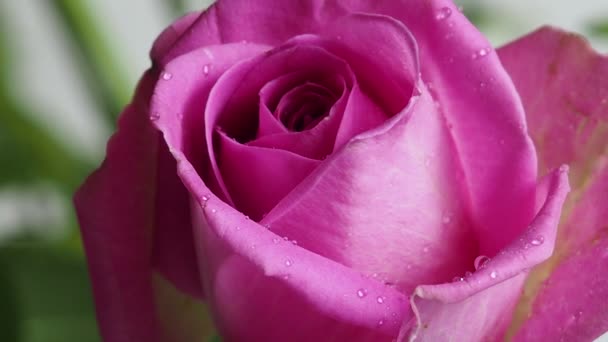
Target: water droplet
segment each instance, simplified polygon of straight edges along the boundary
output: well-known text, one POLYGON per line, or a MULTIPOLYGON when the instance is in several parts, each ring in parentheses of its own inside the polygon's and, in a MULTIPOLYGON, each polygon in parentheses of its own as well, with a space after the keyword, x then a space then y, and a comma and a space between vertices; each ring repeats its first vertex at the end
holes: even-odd
POLYGON ((534 238, 533 238, 530 242, 531 245, 536 246, 542 245, 544 242, 544 237, 542 236, 538 236, 534 238))
POLYGON ((449 18, 452 13, 452 10, 448 7, 441 7, 443 8, 439 9, 436 15, 436 19, 439 20, 444 20, 448 18, 449 18))
POLYGON ((357 291, 357 295, 359 298, 363 298, 367 296, 367 290, 363 288, 362 288, 358 290, 357 291))
POLYGON ((293 260, 287 259, 285 261, 285 266, 288 267, 292 266, 293 262, 291 261, 293 260))
POLYGON ((210 70, 210 66, 211 65, 207 64, 203 66, 203 73, 206 77, 209 74, 210 70))
POLYGON ((203 195, 202 198, 203 201, 208 201, 210 198, 210 196, 208 195, 203 195))
POLYGON ((283 239, 285 241, 289 241, 289 238, 286 236, 284 236, 283 239))
POLYGON ((487 56, 490 52, 491 50, 488 48, 483 48, 477 51, 472 54, 472 58, 475 59, 481 58, 487 56))
POLYGON ((384 325, 384 323, 385 323, 383 319, 379 320, 377 325, 380 327, 384 325))
POLYGON ((163 80, 167 80, 167 81, 172 79, 173 75, 171 73, 167 72, 163 72, 162 75, 163 80))
POLYGON ((284 276, 283 274, 283 279, 287 280, 291 277, 290 276, 289 274, 285 274, 284 276))
POLYGON ((276 237, 272 239, 272 240, 274 244, 277 244, 282 240, 276 237))
POLYGON ((471 277, 473 275, 472 272, 468 271, 467 270, 464 274, 465 278, 471 277))
POLYGON ((490 276, 492 279, 496 279, 498 275, 496 271, 492 271, 490 274, 490 276))
POLYGON ((448 224, 451 222, 451 216, 448 214, 444 214, 444 216, 442 218, 442 223, 447 225, 448 224))
POLYGON ((240 226, 236 226, 235 228, 238 232, 239 230, 240 232, 241 228, 240 226))
POLYGON ((465 278, 461 277, 454 277, 453 280, 453 282, 461 282, 465 280, 465 278))
POLYGON ((297 246, 298 244, 297 240, 292 240, 291 242, 292 244, 297 246))
POLYGON ((252 244, 251 247, 251 249, 256 249, 256 244, 252 244))
POLYGON ((374 273, 370 276, 373 278, 377 278, 378 277, 378 273, 374 273))
POLYGON ((271 225, 270 224, 266 224, 263 226, 267 229, 270 229, 271 227, 271 225))
POLYGON ((383 296, 378 296, 376 300, 378 302, 376 303, 382 304, 384 303, 386 298, 383 296))
POLYGON ((482 255, 480 255, 474 260, 474 264, 475 270, 483 269, 490 260, 490 258, 486 256, 482 255))
POLYGON ((153 112, 152 114, 151 112, 150 119, 153 121, 159 120, 160 118, 160 113, 156 112, 153 112))
POLYGON ((245 220, 250 220, 250 217, 246 215, 244 216, 245 220))

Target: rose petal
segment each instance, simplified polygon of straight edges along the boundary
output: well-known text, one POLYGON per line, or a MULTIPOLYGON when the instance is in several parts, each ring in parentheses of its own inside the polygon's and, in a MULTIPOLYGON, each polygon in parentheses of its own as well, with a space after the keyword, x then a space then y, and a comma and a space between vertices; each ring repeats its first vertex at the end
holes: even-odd
POLYGON ((202 114, 205 107, 208 103, 209 94, 220 76, 237 62, 257 55, 268 49, 268 47, 252 44, 244 44, 237 43, 206 47, 182 56, 170 62, 164 68, 151 100, 150 112, 156 125, 164 126, 171 125, 165 134, 165 139, 173 142, 175 148, 182 150, 201 173, 205 175, 210 186, 227 201, 232 202, 220 178, 215 178, 214 169, 218 169, 215 163, 214 153, 208 157, 206 137, 198 130, 205 126, 206 117, 202 114))
MULTIPOLYGON (((431 98, 422 85, 418 85, 423 94, 408 98, 410 105, 383 125, 351 139, 342 150, 331 156, 268 214, 262 222, 270 224, 273 231, 298 241, 302 247, 370 275, 374 273, 387 283, 396 284, 402 291, 411 291, 420 283, 442 282, 467 269, 477 253, 477 243, 464 206, 462 183, 457 172, 457 163, 447 127, 431 98)), ((351 55, 360 49, 382 51, 384 47, 369 46, 370 42, 389 43, 393 51, 399 51, 397 56, 413 53, 411 37, 401 24, 387 17, 358 15, 343 19, 342 41, 350 43, 351 55), (360 28, 349 36, 349 23, 360 28), (367 32, 368 37, 361 37, 362 32, 367 32), (376 35, 384 39, 372 39, 376 35), (361 40, 353 39, 356 34, 361 40)), ((399 62, 386 64, 396 69, 384 69, 387 74, 405 72, 399 62)), ((364 110, 367 114, 367 108, 352 107, 352 110, 364 110)))
MULTIPOLYGON (((217 159, 212 138, 213 131, 218 127, 224 130, 231 138, 235 138, 241 142, 246 142, 254 138, 257 133, 257 115, 251 110, 256 108, 258 101, 258 93, 263 85, 281 75, 298 70, 308 70, 312 73, 340 73, 346 79, 353 78, 348 67, 344 62, 320 48, 309 44, 304 44, 305 38, 298 37, 284 45, 265 54, 238 64, 234 66, 221 76, 211 90, 205 111, 205 125, 208 155, 210 156, 213 175, 228 196, 227 188, 217 165, 217 159)), ((299 148, 309 147, 313 150, 301 154, 306 157, 320 155, 326 155, 331 152, 342 111, 334 105, 335 115, 329 114, 330 119, 311 130, 298 133, 305 135, 307 140, 295 135, 289 135, 291 141, 299 148)))
POLYGON ((567 172, 565 168, 561 168, 548 175, 539 187, 548 189, 546 200, 536 217, 523 234, 473 274, 460 281, 436 285, 422 285, 417 287, 411 301, 413 309, 417 317, 415 321, 405 322, 400 335, 403 340, 409 332, 410 338, 419 341, 439 341, 448 339, 481 341, 502 339, 507 328, 527 274, 527 270, 545 260, 552 254, 562 206, 569 191, 567 172))
POLYGON ((274 149, 243 145, 229 138, 224 134, 220 134, 218 145, 219 169, 237 208, 255 220, 259 220, 268 212, 290 191, 319 165, 319 161, 303 157, 285 150, 274 149))
POLYGON ((404 21, 405 26, 411 29, 419 45, 422 74, 424 80, 431 83, 446 120, 452 127, 451 133, 465 176, 474 223, 480 239, 481 253, 494 254, 521 233, 533 217, 536 180, 536 157, 533 145, 525 130, 525 119, 521 103, 513 85, 500 63, 490 44, 449 0, 437 0, 393 1, 387 0, 373 7, 404 21), (442 20, 438 15, 449 10, 452 15, 442 20))
POLYGON ((193 12, 185 15, 175 21, 161 32, 161 33, 156 39, 150 52, 150 58, 155 62, 156 62, 163 58, 163 55, 168 52, 181 37, 184 32, 186 32, 199 17, 202 12, 193 12))
MULTIPOLYGON (((77 193, 74 200, 80 224, 95 296, 97 316, 101 334, 104 339, 114 341, 182 341, 174 330, 166 329, 166 315, 157 315, 159 308, 166 300, 168 293, 156 286, 166 276, 180 289, 201 298, 202 294, 200 276, 196 267, 196 255, 192 244, 192 233, 188 207, 188 197, 183 186, 174 187, 176 175, 168 173, 176 168, 174 159, 166 159, 165 145, 159 141, 159 135, 150 124, 146 104, 159 74, 147 72, 141 81, 132 104, 126 108, 119 122, 119 130, 108 143, 107 156, 101 168, 91 175, 77 193), (164 249, 167 242, 176 243, 180 248, 164 249), (173 203, 166 202, 160 195, 172 196, 173 203), (153 267, 164 275, 155 274, 153 267)), ((181 310, 170 317, 172 324, 180 325, 196 316, 200 327, 208 326, 203 317, 188 310, 181 310)))
MULTIPOLYGON (((238 44, 234 46, 214 46, 205 48, 173 61, 161 71, 154 89, 148 114, 156 125, 171 125, 172 129, 165 138, 174 140, 176 146, 186 153, 202 172, 208 169, 209 159, 205 157, 205 141, 203 136, 194 129, 182 129, 183 127, 194 128, 203 126, 201 111, 207 99, 207 93, 219 76, 234 62, 265 50, 266 47, 238 44), (196 69, 199 74, 191 71, 196 69)), ((156 268, 180 290, 199 298, 203 296, 200 284, 200 277, 194 259, 194 247, 191 242, 193 238, 189 220, 188 195, 176 174, 175 160, 164 147, 158 151, 158 165, 156 170, 158 179, 155 208, 157 214, 153 254, 153 261, 156 268)))
POLYGON ((180 175, 196 200, 192 207, 196 229, 194 242, 199 250, 199 266, 213 278, 202 277, 215 295, 209 298, 216 317, 220 323, 221 336, 237 336, 241 339, 250 333, 254 335, 263 334, 267 338, 274 337, 278 341, 289 339, 304 340, 319 333, 318 327, 334 327, 333 331, 323 330, 326 334, 340 336, 352 336, 353 332, 362 333, 362 340, 384 340, 396 335, 399 327, 398 321, 410 313, 405 304, 406 300, 404 295, 376 281, 365 277, 350 269, 290 243, 246 217, 215 197, 204 184, 188 161, 178 151, 172 150, 178 161, 180 175), (250 311, 232 310, 233 306, 252 300, 264 300, 269 305, 274 297, 284 298, 284 305, 248 306, 250 311), (314 317, 310 321, 297 319, 297 324, 285 324, 290 330, 278 328, 276 317, 287 317, 284 312, 299 318, 301 309, 306 317, 314 317), (237 284, 229 283, 241 274, 248 279, 247 283, 240 281, 245 286, 256 291, 247 291, 237 284), (243 324, 240 314, 256 320, 256 324, 243 324), (291 306, 290 302, 302 303, 302 298, 308 303, 305 307, 291 306), (234 271, 222 271, 224 267, 230 269, 234 267, 234 271), (247 273, 255 277, 247 278, 247 273), (228 261, 233 258, 240 261, 228 261))
POLYGON ((74 200, 82 232, 96 303, 97 316, 102 336, 106 339, 119 341, 136 340, 158 341, 160 331, 155 313, 154 296, 151 284, 152 271, 150 261, 153 224, 151 214, 154 207, 154 196, 150 193, 156 180, 153 171, 156 164, 156 154, 157 134, 147 121, 141 102, 154 84, 153 75, 147 74, 140 83, 140 97, 124 111, 119 124, 119 134, 114 135, 108 145, 108 156, 101 168, 89 177, 77 193, 74 200), (132 163, 133 155, 137 156, 138 163, 132 163), (128 134, 135 131, 140 134, 128 134))
POLYGON ((550 28, 544 28, 500 49, 500 57, 519 90, 528 114, 530 132, 539 149, 541 172, 560 163, 569 163, 571 167, 573 192, 566 204, 566 210, 558 236, 556 252, 550 261, 533 271, 526 286, 525 295, 518 308, 518 315, 511 330, 516 340, 532 340, 542 335, 543 339, 557 340, 588 341, 608 330, 608 308, 605 304, 608 297, 607 257, 605 252, 608 215, 606 200, 608 192, 608 168, 606 164, 606 147, 608 143, 608 58, 594 52, 583 38, 550 28))

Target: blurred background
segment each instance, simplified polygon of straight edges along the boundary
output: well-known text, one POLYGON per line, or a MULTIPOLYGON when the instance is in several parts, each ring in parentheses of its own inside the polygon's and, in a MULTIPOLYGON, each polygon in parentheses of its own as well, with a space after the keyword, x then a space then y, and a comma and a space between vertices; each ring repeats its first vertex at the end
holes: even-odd
MULTIPOLYGON (((137 79, 149 65, 148 52, 154 39, 172 20, 188 11, 207 7, 211 0, 0 0, 0 341, 32 342, 99 341, 86 266, 78 229, 70 198, 80 183, 102 160, 106 141, 113 130, 117 116, 130 98, 137 79)), ((457 2, 472 21, 498 46, 544 24, 552 24, 585 35, 597 50, 608 52, 608 0, 510 0, 462 0, 457 2)))

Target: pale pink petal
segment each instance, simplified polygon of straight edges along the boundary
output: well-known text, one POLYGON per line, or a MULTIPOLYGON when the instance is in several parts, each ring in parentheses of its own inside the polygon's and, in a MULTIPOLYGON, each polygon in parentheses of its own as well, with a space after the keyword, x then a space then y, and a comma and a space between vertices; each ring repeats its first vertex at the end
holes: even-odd
POLYGON ((521 95, 527 112, 530 133, 538 147, 542 173, 560 163, 570 163, 573 192, 566 204, 566 213, 561 224, 554 256, 544 265, 533 270, 526 286, 525 296, 519 305, 519 313, 512 328, 516 341, 533 341, 541 337, 550 340, 589 341, 608 330, 608 264, 606 235, 608 218, 608 170, 606 152, 608 144, 608 57, 597 54, 581 37, 550 28, 543 28, 500 49, 500 58, 514 81, 521 95))
POLYGON ((548 175, 540 185, 541 193, 548 190, 545 201, 536 217, 522 234, 472 274, 450 283, 435 285, 422 285, 417 287, 411 300, 416 319, 405 323, 400 336, 404 341, 407 336, 418 341, 467 340, 476 341, 495 341, 502 340, 507 328, 527 274, 527 270, 549 258, 553 252, 556 234, 563 203, 569 191, 567 167, 562 167, 548 175))
POLYGON ((173 148, 179 149, 188 156, 191 162, 206 179, 210 187, 225 200, 230 202, 231 200, 218 174, 214 154, 207 155, 212 146, 208 146, 206 136, 203 131, 206 127, 206 120, 210 120, 205 114, 205 107, 209 105, 210 92, 217 82, 219 77, 229 68, 239 61, 256 56, 269 48, 253 44, 236 43, 202 48, 180 57, 167 64, 162 71, 152 97, 149 112, 156 124, 165 125, 171 125, 171 130, 164 133, 166 139, 175 139, 176 144, 173 148))

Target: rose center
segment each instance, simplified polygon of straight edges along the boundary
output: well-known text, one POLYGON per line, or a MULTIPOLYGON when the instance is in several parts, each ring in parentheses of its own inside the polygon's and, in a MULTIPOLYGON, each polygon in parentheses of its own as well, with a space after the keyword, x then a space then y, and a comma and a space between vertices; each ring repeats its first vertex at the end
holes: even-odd
POLYGON ((324 86, 314 83, 305 83, 305 84, 295 87, 283 95, 277 106, 274 114, 287 130, 298 132, 308 130, 314 127, 322 120, 327 117, 333 103, 337 100, 337 96, 324 86))

